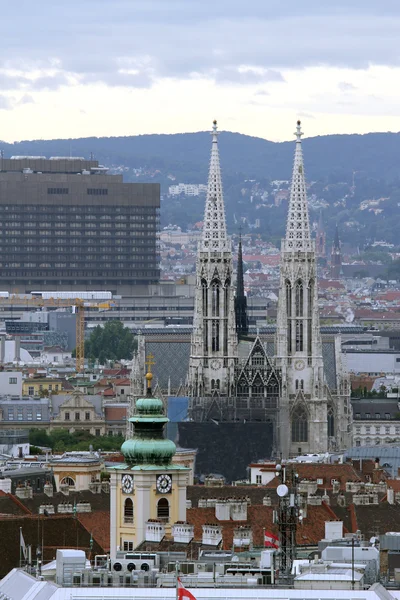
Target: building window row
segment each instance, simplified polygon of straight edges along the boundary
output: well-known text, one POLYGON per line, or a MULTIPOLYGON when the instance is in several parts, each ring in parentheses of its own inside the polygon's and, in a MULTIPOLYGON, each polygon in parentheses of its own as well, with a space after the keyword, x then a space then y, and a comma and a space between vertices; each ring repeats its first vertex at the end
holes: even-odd
POLYGON ((47 193, 51 195, 57 194, 58 195, 65 195, 69 193, 69 189, 67 188, 52 187, 47 189, 47 193))
POLYGON ((88 195, 103 196, 108 195, 108 189, 106 188, 87 188, 87 193, 88 195))

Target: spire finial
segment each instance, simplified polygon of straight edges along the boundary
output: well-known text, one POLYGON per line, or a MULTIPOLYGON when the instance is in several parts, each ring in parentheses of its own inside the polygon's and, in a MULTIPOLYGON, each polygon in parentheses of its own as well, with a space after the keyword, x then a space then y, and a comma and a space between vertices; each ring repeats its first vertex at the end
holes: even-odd
POLYGON ((302 121, 298 120, 295 134, 296 138, 296 142, 302 143, 301 142, 301 137, 303 134, 303 132, 301 130, 301 122, 302 121))
POLYGON ((213 123, 211 134, 213 137, 213 143, 217 143, 217 137, 219 134, 217 126, 217 120, 214 120, 213 123))
POLYGON ((147 359, 145 363, 148 368, 148 372, 146 373, 145 378, 147 382, 147 395, 151 397, 151 390, 153 375, 151 369, 152 367, 155 363, 154 359, 154 355, 150 353, 147 357, 147 359))

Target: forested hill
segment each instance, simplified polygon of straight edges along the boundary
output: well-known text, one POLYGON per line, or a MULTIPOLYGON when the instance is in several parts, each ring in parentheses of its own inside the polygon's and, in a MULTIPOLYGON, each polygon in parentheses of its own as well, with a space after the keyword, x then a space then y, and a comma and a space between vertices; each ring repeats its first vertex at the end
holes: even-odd
MULTIPOLYGON (((78 139, 22 141, 11 144, 0 142, 0 148, 6 157, 14 155, 76 156, 89 157, 91 153, 102 163, 108 166, 122 165, 131 168, 157 169, 164 175, 171 173, 182 182, 204 182, 207 173, 210 148, 210 136, 208 132, 193 133, 162 135, 147 135, 120 137, 82 138, 78 139)), ((303 139, 307 179, 336 182, 341 181, 350 182, 353 170, 367 177, 392 181, 400 177, 400 133, 372 133, 363 135, 331 135, 303 139)), ((219 141, 223 173, 228 179, 240 177, 260 179, 286 179, 290 177, 294 146, 293 142, 274 143, 263 139, 230 132, 222 132, 219 141)))

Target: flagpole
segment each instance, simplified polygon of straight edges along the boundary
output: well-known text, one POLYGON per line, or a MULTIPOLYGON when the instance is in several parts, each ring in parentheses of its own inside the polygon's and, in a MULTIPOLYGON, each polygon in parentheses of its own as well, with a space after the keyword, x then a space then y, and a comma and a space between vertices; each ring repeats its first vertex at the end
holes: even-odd
POLYGON ((178 600, 178 590, 179 580, 178 576, 179 570, 179 564, 177 560, 176 563, 175 573, 176 577, 176 600, 178 600))
POLYGON ((22 531, 22 527, 20 527, 20 544, 20 551, 19 566, 20 570, 22 567, 22 546, 21 541, 22 531))

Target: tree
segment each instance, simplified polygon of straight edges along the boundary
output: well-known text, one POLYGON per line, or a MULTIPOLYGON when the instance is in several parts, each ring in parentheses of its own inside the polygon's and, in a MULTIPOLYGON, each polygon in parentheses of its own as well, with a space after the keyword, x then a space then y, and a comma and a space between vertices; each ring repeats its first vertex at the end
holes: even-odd
POLYGON ((90 361, 98 359, 100 363, 104 364, 108 360, 112 360, 130 359, 133 351, 136 347, 137 343, 129 328, 123 326, 122 322, 117 320, 107 321, 104 327, 98 326, 94 328, 88 340, 85 341, 85 357, 90 361))

